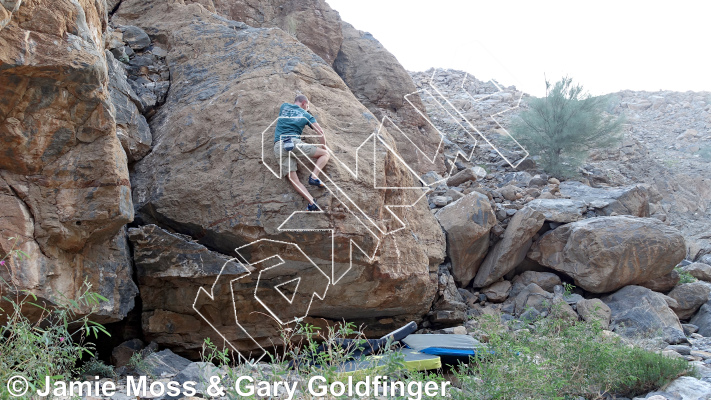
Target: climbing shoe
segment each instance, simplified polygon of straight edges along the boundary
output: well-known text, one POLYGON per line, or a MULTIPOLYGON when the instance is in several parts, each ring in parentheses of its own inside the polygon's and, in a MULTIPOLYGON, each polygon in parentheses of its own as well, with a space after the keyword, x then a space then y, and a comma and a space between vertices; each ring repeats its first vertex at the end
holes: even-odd
POLYGON ((308 183, 313 186, 316 186, 320 188, 325 188, 325 185, 317 178, 315 178, 311 175, 309 175, 308 183))
POLYGON ((307 211, 320 211, 320 209, 316 203, 315 200, 312 204, 308 204, 307 207, 307 211))

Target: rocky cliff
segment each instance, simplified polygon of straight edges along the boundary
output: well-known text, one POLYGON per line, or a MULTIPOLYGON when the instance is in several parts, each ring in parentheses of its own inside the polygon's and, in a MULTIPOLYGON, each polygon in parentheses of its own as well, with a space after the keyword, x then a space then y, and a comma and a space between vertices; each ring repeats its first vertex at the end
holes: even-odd
POLYGON ((133 299, 137 291, 132 279, 130 256, 123 226, 133 220, 133 209, 126 156, 116 135, 115 110, 109 97, 107 63, 104 53, 104 34, 108 26, 106 5, 102 2, 38 1, 2 2, 3 22, 0 26, 0 140, 2 144, 0 162, 0 252, 7 252, 12 248, 21 249, 32 257, 11 261, 1 276, 21 289, 30 289, 41 297, 52 298, 60 294, 74 296, 82 290, 84 280, 110 300, 101 307, 100 318, 105 321, 120 320, 133 306, 133 299))
MULTIPOLYGON (((12 13, 0 34, 2 44, 2 166, 2 251, 8 253, 14 244, 7 237, 20 238, 16 246, 32 256, 11 262, 6 275, 18 289, 30 289, 52 301, 59 293, 75 296, 85 279, 111 301, 102 308, 102 322, 121 320, 134 307, 134 298, 140 291, 143 335, 149 340, 195 356, 205 337, 224 339, 241 351, 260 351, 275 339, 280 324, 307 315, 318 324, 321 318, 365 323, 374 334, 390 330, 409 320, 420 320, 429 310, 436 294, 436 269, 444 258, 444 237, 423 196, 419 175, 430 170, 443 171, 438 132, 427 126, 423 104, 418 101, 412 80, 396 59, 376 41, 348 25, 323 1, 277 1, 272 3, 243 1, 187 2, 128 0, 93 4, 65 2, 56 12, 40 0, 2 9, 12 13), (324 212, 304 216, 302 200, 287 183, 272 172, 278 165, 271 152, 274 123, 281 103, 292 101, 295 94, 307 94, 334 156, 326 171, 327 190, 314 191, 324 212), (364 56, 372 54, 380 62, 366 66, 364 56), (376 88, 367 83, 376 77, 382 82, 376 88), (277 256, 285 263, 272 266, 272 256, 277 256)), ((309 159, 298 161, 307 168, 309 159)))

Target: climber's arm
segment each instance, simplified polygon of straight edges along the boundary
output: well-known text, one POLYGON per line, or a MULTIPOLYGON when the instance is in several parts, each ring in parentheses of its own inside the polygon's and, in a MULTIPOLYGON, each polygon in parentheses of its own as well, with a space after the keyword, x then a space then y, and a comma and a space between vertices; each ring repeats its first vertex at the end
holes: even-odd
POLYGON ((321 144, 326 145, 325 134, 323 130, 317 122, 314 123, 309 125, 320 135, 320 140, 321 144))

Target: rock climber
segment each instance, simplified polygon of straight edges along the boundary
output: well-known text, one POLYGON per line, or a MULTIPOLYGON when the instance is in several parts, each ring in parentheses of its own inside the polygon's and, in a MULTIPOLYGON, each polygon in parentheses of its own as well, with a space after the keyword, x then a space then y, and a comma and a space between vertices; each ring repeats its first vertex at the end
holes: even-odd
POLYGON ((305 95, 297 95, 293 103, 283 103, 280 108, 279 115, 275 130, 275 137, 274 152, 281 165, 281 176, 287 176, 295 190, 308 202, 307 211, 316 211, 320 210, 314 198, 299 180, 296 173, 297 167, 297 162, 293 157, 289 157, 288 153, 297 147, 308 156, 315 159, 316 166, 310 174, 308 180, 309 185, 322 188, 326 186, 317 178, 327 163, 330 157, 326 147, 326 143, 324 131, 309 112, 309 101, 305 95), (308 144, 301 141, 302 130, 307 125, 317 132, 319 136, 320 145, 308 144))

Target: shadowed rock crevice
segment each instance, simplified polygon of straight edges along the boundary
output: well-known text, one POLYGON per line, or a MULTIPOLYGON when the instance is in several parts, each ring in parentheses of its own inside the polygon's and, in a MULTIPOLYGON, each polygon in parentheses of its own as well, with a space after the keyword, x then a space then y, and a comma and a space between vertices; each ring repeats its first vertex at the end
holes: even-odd
POLYGON ((159 213, 151 203, 147 203, 137 210, 137 217, 135 223, 131 226, 138 227, 153 224, 173 232, 188 236, 193 240, 213 251, 228 255, 234 256, 236 248, 248 243, 244 238, 226 233, 218 233, 198 224, 177 221, 159 213))
POLYGON ((108 15, 111 16, 116 12, 121 4, 122 0, 106 0, 108 8, 109 8, 108 15))

